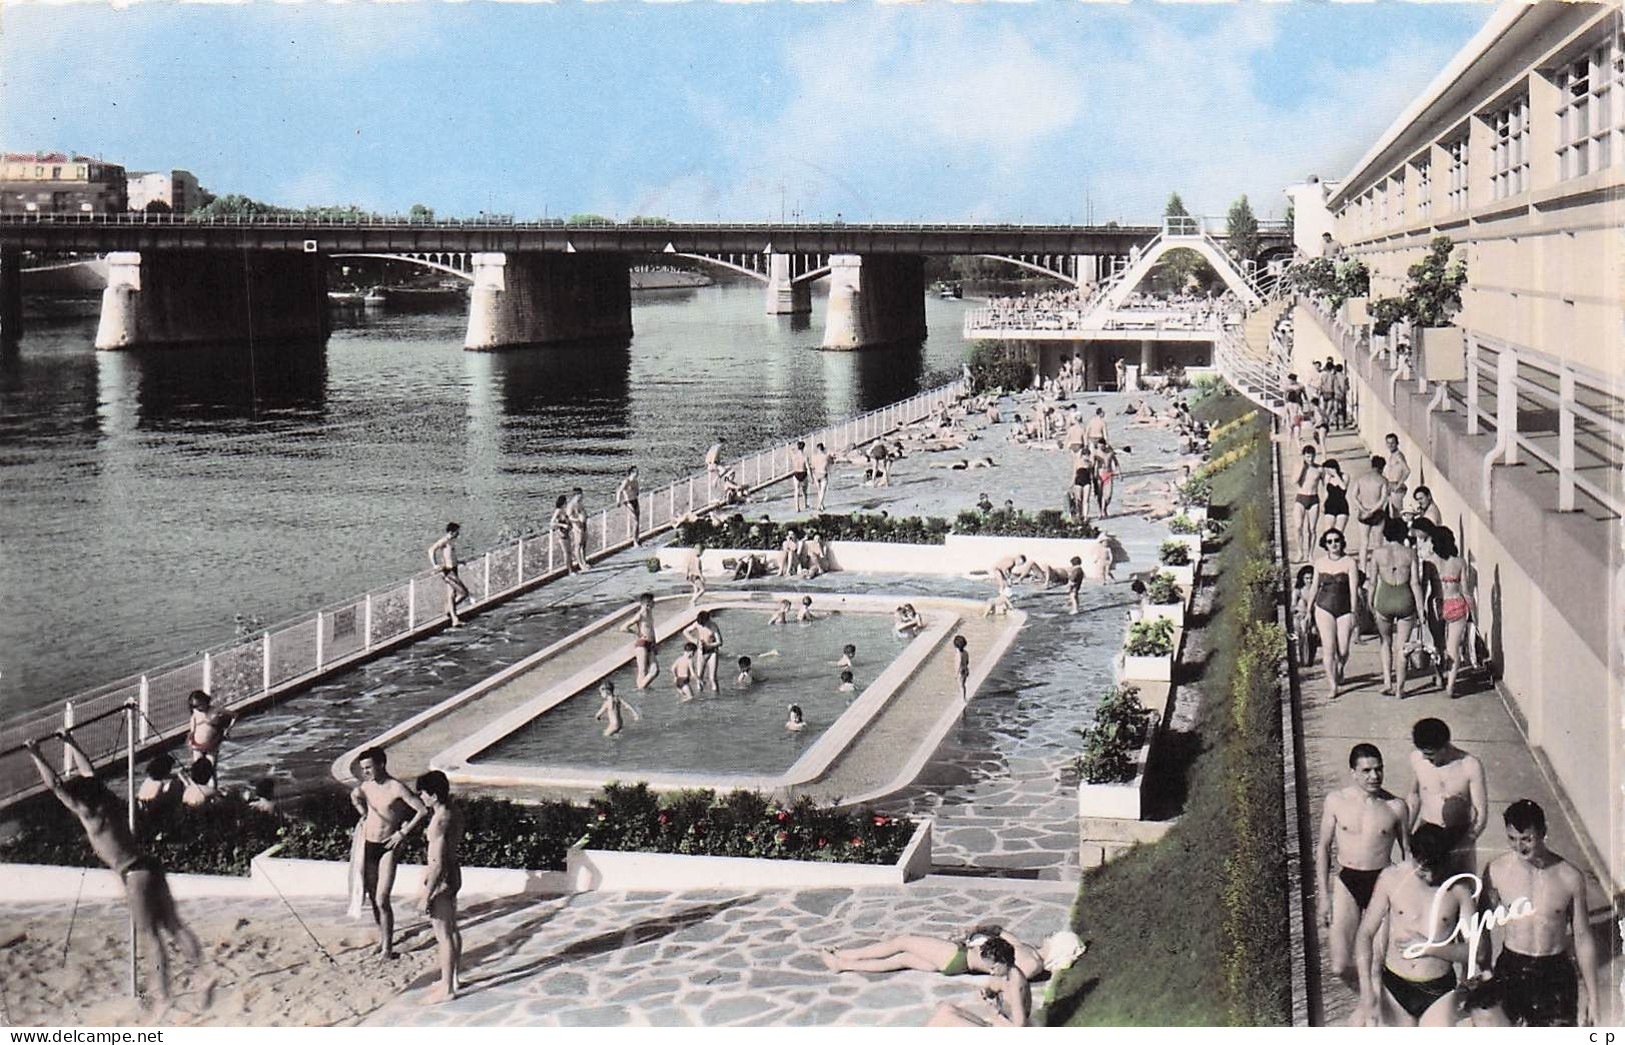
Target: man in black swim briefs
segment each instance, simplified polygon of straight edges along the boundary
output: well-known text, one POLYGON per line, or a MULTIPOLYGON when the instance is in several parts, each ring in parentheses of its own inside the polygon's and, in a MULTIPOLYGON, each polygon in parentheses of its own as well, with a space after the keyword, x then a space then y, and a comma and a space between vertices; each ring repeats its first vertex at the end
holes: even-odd
POLYGON ((1454 963, 1466 961, 1468 944, 1450 933, 1473 903, 1470 887, 1460 879, 1443 888, 1449 874, 1449 847, 1444 831, 1435 824, 1423 824, 1411 837, 1411 856, 1402 863, 1382 870, 1356 935, 1355 962, 1362 996, 1351 1025, 1380 1026, 1453 1026, 1455 1021, 1454 993, 1458 984, 1454 963), (1379 976, 1374 971, 1374 939, 1386 923, 1388 941, 1379 976), (1449 937, 1451 943, 1431 943, 1449 937))
POLYGON ((352 803, 362 818, 363 845, 362 888, 379 928, 379 955, 394 959, 393 940, 394 917, 391 896, 396 870, 396 852, 399 845, 430 816, 429 811, 417 794, 387 771, 385 750, 374 746, 362 752, 358 759, 358 767, 362 782, 350 792, 352 803), (408 813, 412 814, 410 821, 401 826, 408 813))
POLYGON ((1390 865, 1396 843, 1402 860, 1407 853, 1409 813, 1403 800, 1383 788, 1384 769, 1381 751, 1371 743, 1358 743, 1350 750, 1349 761, 1351 783, 1327 795, 1315 850, 1318 918, 1326 929, 1331 971, 1354 988, 1356 981, 1352 961, 1355 932, 1382 871, 1390 865), (1331 874, 1331 858, 1334 847, 1339 868, 1335 882, 1331 874))

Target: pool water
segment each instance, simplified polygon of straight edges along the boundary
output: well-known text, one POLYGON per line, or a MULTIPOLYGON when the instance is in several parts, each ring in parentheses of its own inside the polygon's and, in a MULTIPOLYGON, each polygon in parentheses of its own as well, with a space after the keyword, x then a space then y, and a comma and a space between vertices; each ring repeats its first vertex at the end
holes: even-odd
POLYGON ((680 703, 669 671, 685 640, 675 635, 658 646, 659 678, 642 692, 635 688, 635 662, 610 674, 619 695, 642 714, 641 721, 626 710, 622 732, 603 737, 604 721, 593 719, 601 705, 597 685, 569 697, 474 757, 474 764, 494 762, 619 771, 780 775, 789 768, 911 641, 893 634, 890 614, 837 612, 800 624, 770 625, 771 608, 726 608, 711 611, 723 638, 716 674, 721 692, 695 690, 693 702, 680 703), (842 646, 849 643, 857 647, 853 670, 857 693, 838 692, 842 646), (745 688, 736 684, 739 656, 750 656, 755 683, 745 688), (784 729, 791 702, 802 707, 806 726, 798 733, 784 729))

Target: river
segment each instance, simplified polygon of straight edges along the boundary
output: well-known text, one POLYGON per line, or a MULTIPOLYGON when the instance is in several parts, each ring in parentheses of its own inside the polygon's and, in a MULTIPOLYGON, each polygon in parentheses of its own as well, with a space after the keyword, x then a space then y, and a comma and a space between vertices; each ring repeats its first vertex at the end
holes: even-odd
POLYGON ((634 294, 631 345, 471 353, 462 351, 462 313, 340 316, 326 345, 218 346, 99 353, 91 349, 95 320, 34 325, 15 354, 0 356, 0 594, 0 713, 8 717, 235 637, 234 619, 267 624, 400 578, 426 565, 425 549, 450 519, 462 522, 465 555, 545 520, 556 496, 579 484, 591 506, 608 500, 628 464, 639 464, 646 489, 695 470, 706 445, 724 435, 730 456, 911 395, 954 375, 967 348, 959 332, 965 303, 928 298, 925 344, 852 353, 819 352, 824 299, 815 296, 813 317, 766 317, 759 287, 715 286, 693 290, 634 294))

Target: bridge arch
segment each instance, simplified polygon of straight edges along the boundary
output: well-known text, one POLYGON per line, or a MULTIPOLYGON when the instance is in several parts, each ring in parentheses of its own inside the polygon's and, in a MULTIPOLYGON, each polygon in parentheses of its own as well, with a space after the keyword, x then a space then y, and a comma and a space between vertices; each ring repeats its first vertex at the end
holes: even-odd
POLYGON ((1024 258, 1006 255, 980 254, 975 257, 1001 262, 1056 279, 1076 288, 1079 284, 1075 275, 1056 268, 1047 266, 1041 262, 1030 261, 1024 258))
POLYGON ((458 277, 468 282, 473 283, 472 272, 453 266, 459 255, 446 253, 438 253, 427 255, 346 252, 328 255, 331 259, 350 258, 364 258, 405 262, 458 277), (431 259, 446 258, 447 262, 431 259))

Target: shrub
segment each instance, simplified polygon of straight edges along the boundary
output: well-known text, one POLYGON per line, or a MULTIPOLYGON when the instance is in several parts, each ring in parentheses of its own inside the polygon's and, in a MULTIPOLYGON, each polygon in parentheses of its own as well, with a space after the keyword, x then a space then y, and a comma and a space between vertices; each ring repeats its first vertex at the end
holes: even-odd
POLYGON ((1185 566, 1191 564, 1191 550, 1187 543, 1179 541, 1165 541, 1159 548, 1159 558, 1162 564, 1170 566, 1185 566))
POLYGON ((1182 500, 1187 504, 1200 505, 1208 505, 1212 490, 1212 481, 1211 476, 1195 473, 1179 487, 1182 500))
POLYGON ((1019 391, 1030 388, 1034 375, 1033 364, 1020 358, 1002 342, 982 340, 973 344, 969 359, 972 381, 972 391, 977 394, 996 389, 1019 391))
POLYGON ((1379 335, 1387 334, 1394 323, 1407 319, 1407 311, 1404 299, 1399 297, 1382 297, 1370 302, 1367 309, 1372 325, 1372 333, 1379 335))
POLYGON ((1201 524, 1187 515, 1182 513, 1170 519, 1168 525, 1171 533, 1179 535, 1196 535, 1202 532, 1201 524))
POLYGON ((649 573, 658 573, 661 568, 660 559, 656 556, 651 556, 645 560, 645 567, 649 573))
POLYGON ((590 848, 620 851, 644 851, 722 856, 808 860, 844 863, 889 863, 897 861, 914 832, 913 822, 876 814, 864 808, 853 810, 817 806, 807 795, 786 806, 754 792, 737 791, 721 796, 710 790, 686 790, 661 797, 641 783, 608 785, 592 802, 583 842, 590 848))
POLYGON ((1183 600, 1183 595, 1179 586, 1171 574, 1159 571, 1150 578, 1147 587, 1147 593, 1150 602, 1157 605, 1177 604, 1183 600))
POLYGON ((1133 756, 1145 742, 1152 726, 1152 713, 1140 703, 1137 687, 1127 686, 1108 691, 1096 708, 1094 725, 1087 729, 1074 729, 1083 739, 1083 752, 1073 760, 1073 767, 1081 779, 1090 784, 1121 783, 1131 781, 1138 770, 1133 756))
POLYGON ((1172 655, 1174 626, 1172 620, 1167 618, 1159 618, 1155 620, 1137 622, 1131 625, 1124 648, 1128 656, 1145 657, 1160 657, 1172 655))
POLYGON ((824 540, 864 541, 885 543, 942 544, 950 528, 947 521, 938 517, 923 518, 917 517, 893 518, 889 516, 854 513, 849 515, 819 515, 803 522, 749 522, 737 513, 718 522, 708 518, 686 521, 678 525, 676 540, 677 545, 703 544, 708 547, 768 551, 778 551, 788 530, 795 529, 804 536, 813 530, 824 540))

